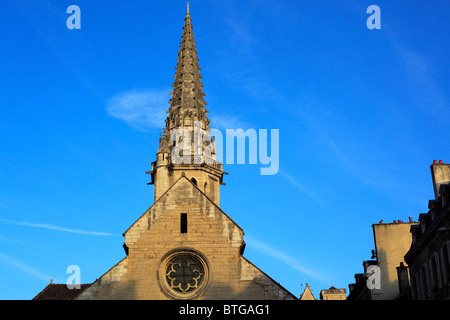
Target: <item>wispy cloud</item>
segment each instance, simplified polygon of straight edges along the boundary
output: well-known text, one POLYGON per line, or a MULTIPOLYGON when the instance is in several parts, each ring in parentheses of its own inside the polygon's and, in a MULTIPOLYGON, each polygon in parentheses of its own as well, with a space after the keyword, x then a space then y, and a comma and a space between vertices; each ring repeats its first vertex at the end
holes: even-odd
MULTIPOLYGON (((224 36, 220 46, 217 50, 221 50, 223 57, 218 64, 214 66, 220 74, 220 78, 225 78, 230 88, 234 89, 254 99, 278 105, 280 93, 275 88, 271 80, 273 75, 267 73, 266 62, 261 59, 261 52, 269 50, 263 37, 254 27, 252 23, 255 12, 249 9, 253 7, 257 8, 262 5, 260 1, 253 1, 255 2, 245 5, 249 7, 244 14, 241 9, 233 8, 231 11, 223 20, 223 24, 226 26, 227 32, 224 36), (234 53, 230 59, 230 52, 234 53)), ((263 106, 257 104, 258 109, 266 111, 263 106)))
POLYGON ((46 247, 36 244, 34 241, 33 243, 15 239, 10 238, 2 236, 0 236, 0 241, 6 241, 15 244, 20 245, 21 247, 25 246, 37 249, 44 250, 46 250, 55 251, 51 248, 46 247))
POLYGON ((214 128, 224 130, 229 129, 247 129, 251 126, 250 125, 243 121, 240 117, 236 116, 221 116, 214 115, 211 119, 211 127, 216 127, 214 128))
MULTIPOLYGON (((448 101, 443 90, 439 86, 432 74, 432 61, 424 55, 418 53, 404 46, 394 42, 393 47, 403 64, 405 69, 406 83, 413 88, 414 95, 421 101, 417 105, 427 115, 431 114, 433 115, 438 113, 442 115, 449 115, 448 101)), ((448 117, 444 116, 436 117, 436 120, 447 121, 448 117)))
POLYGON ((107 112, 111 116, 124 121, 133 128, 143 131, 147 131, 149 129, 164 127, 164 121, 167 116, 166 111, 168 108, 169 90, 144 90, 142 91, 133 90, 121 93, 114 96, 108 101, 107 112))
POLYGON ((294 269, 302 273, 307 275, 316 280, 323 282, 330 281, 325 278, 323 274, 320 274, 317 270, 313 270, 306 268, 298 261, 294 258, 280 251, 275 249, 268 245, 252 238, 246 237, 245 239, 246 243, 250 245, 251 247, 256 249, 260 252, 275 259, 284 263, 294 269))
POLYGON ((368 159, 367 155, 372 154, 371 158, 378 156, 369 152, 371 151, 369 150, 362 149, 366 147, 361 146, 359 150, 365 150, 365 152, 361 152, 362 155, 347 151, 343 151, 342 146, 338 145, 332 137, 328 137, 321 142, 330 150, 330 154, 334 155, 335 163, 340 165, 342 169, 346 171, 349 176, 370 187, 376 188, 380 190, 389 190, 389 192, 401 189, 405 187, 402 183, 398 181, 388 173, 378 170, 372 164, 368 159), (356 161, 353 159, 359 159, 362 161, 356 161))
POLYGON ((241 53, 245 53, 247 54, 251 52, 250 47, 258 44, 258 40, 256 39, 255 34, 251 32, 251 28, 240 15, 239 18, 230 18, 229 16, 223 20, 229 31, 230 40, 236 47, 241 53))
POLYGON ((7 255, 0 253, 0 260, 3 264, 8 265, 16 269, 18 269, 24 272, 30 276, 37 279, 45 281, 49 281, 52 277, 51 276, 44 273, 35 269, 24 263, 8 255, 7 255))
POLYGON ((47 229, 59 231, 72 233, 89 235, 104 236, 110 236, 114 234, 102 232, 87 231, 83 230, 73 229, 46 224, 36 223, 21 221, 15 221, 4 219, 0 219, 0 222, 16 225, 30 227, 47 229))
POLYGON ((293 176, 285 171, 280 169, 277 174, 279 174, 285 178, 293 185, 303 193, 307 196, 312 199, 318 204, 322 206, 323 202, 321 198, 319 197, 314 193, 307 187, 298 181, 298 179, 293 176))
POLYGON ((323 105, 314 101, 310 101, 306 100, 305 104, 308 110, 318 110, 316 113, 306 112, 299 120, 313 138, 316 145, 321 145, 320 149, 325 159, 331 160, 333 164, 344 170, 348 178, 354 179, 368 186, 383 190, 387 190, 391 193, 393 188, 397 190, 405 187, 402 183, 395 179, 396 176, 386 172, 373 165, 375 159, 380 159, 379 162, 385 161, 379 150, 368 144, 365 140, 360 137, 366 133, 362 132, 357 138, 354 134, 348 134, 347 129, 351 123, 346 116, 341 114, 327 111, 329 109, 327 105, 323 105))

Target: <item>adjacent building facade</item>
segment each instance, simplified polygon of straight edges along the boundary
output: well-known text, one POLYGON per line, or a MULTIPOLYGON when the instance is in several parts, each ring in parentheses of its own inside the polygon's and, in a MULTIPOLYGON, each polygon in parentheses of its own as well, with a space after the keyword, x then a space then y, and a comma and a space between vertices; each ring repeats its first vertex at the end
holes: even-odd
POLYGON ((333 286, 332 286, 328 289, 321 290, 320 295, 320 300, 346 300, 346 289, 338 289, 333 286))
POLYGON ((381 220, 378 224, 372 224, 375 248, 372 252, 371 260, 367 260, 363 262, 364 273, 355 274, 355 283, 349 285, 350 292, 348 298, 350 300, 390 300, 396 298, 400 293, 398 281, 397 267, 402 263, 405 264, 404 256, 411 244, 411 238, 410 227, 418 223, 412 221, 411 216, 408 221, 396 220, 391 223, 386 223, 381 220))
POLYGON ((409 266, 409 276, 411 285, 407 292, 410 292, 408 298, 415 300, 450 300, 450 189, 450 164, 445 164, 442 160, 438 162, 435 160, 431 166, 431 170, 435 199, 429 201, 427 213, 421 213, 419 216, 419 224, 411 227, 412 241, 411 247, 404 257, 409 266))
POLYGON ((355 283, 349 285, 350 291, 348 300, 450 300, 450 164, 446 164, 442 161, 434 160, 431 166, 431 173, 435 198, 428 202, 428 213, 421 213, 417 222, 413 222, 410 216, 408 224, 398 220, 388 224, 381 222, 373 225, 376 250, 373 251, 372 260, 363 261, 364 273, 355 274, 355 283), (374 286, 372 281, 380 281, 374 286))

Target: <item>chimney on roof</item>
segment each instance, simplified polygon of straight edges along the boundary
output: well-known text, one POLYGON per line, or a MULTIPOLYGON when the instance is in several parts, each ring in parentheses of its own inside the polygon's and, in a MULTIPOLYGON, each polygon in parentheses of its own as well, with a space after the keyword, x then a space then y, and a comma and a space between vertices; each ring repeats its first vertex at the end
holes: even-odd
POLYGON ((433 163, 430 168, 431 170, 432 179, 434 190, 435 195, 435 199, 439 199, 439 189, 441 184, 449 184, 450 182, 450 164, 446 164, 442 161, 444 160, 439 160, 439 164, 436 159, 435 161, 434 159, 433 163))
POLYGON ((413 217, 409 216, 409 222, 412 223, 413 221, 412 222, 412 218, 413 217))
POLYGON ((50 279, 50 284, 53 284, 53 279, 50 279))

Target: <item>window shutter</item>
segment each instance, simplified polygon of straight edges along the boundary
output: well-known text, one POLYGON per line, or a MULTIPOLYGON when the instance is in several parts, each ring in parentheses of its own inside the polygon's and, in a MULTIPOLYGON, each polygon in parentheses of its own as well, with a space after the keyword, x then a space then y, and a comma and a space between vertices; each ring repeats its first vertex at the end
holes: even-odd
POLYGON ((450 241, 447 241, 447 252, 444 252, 444 254, 447 254, 448 260, 449 262, 450 260, 450 241))
POLYGON ((411 296, 412 300, 416 300, 416 294, 417 288, 416 281, 416 277, 411 277, 411 296))
MULTIPOLYGON (((447 254, 448 260, 450 264, 450 241, 447 241, 447 252, 444 252, 444 254, 447 254)), ((450 274, 450 269, 449 272, 450 274)))
POLYGON ((417 290, 418 294, 418 300, 424 300, 423 287, 423 272, 421 271, 419 271, 416 275, 417 290))
POLYGON ((428 264, 428 268, 429 272, 427 277, 427 281, 429 284, 428 290, 430 291, 430 287, 432 289, 434 288, 436 279, 434 279, 433 266, 433 256, 429 259, 428 264))
MULTIPOLYGON (((439 288, 442 288, 441 274, 440 267, 440 261, 438 253, 435 253, 436 266, 437 270, 437 284, 439 288)), ((435 280, 436 282, 436 279, 435 280)))
POLYGON ((444 256, 444 248, 446 247, 444 247, 440 249, 440 256, 441 268, 442 272, 441 275, 443 284, 446 284, 447 282, 447 277, 445 265, 444 256))
POLYGON ((431 289, 430 284, 429 269, 427 264, 426 263, 424 267, 425 275, 425 279, 427 292, 427 296, 430 297, 431 297, 431 289))

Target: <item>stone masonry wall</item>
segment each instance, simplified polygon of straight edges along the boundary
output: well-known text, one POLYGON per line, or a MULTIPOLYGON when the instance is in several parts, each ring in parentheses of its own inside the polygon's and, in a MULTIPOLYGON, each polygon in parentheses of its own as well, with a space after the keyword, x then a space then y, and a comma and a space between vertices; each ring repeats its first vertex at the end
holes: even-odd
POLYGON ((169 251, 181 248, 186 248, 198 251, 205 257, 209 266, 210 280, 206 290, 198 299, 295 299, 293 296, 247 260, 240 254, 244 234, 243 230, 189 181, 186 177, 182 177, 124 233, 125 237, 125 243, 129 251, 128 256, 114 267, 80 295, 78 299, 169 299, 161 290, 158 278, 158 271, 161 260, 169 251), (187 233, 180 233, 180 213, 186 213, 188 218, 187 233))

